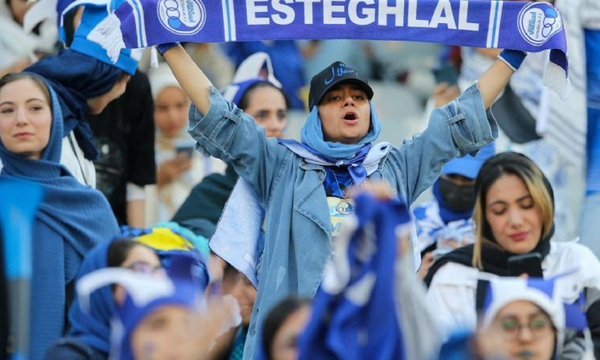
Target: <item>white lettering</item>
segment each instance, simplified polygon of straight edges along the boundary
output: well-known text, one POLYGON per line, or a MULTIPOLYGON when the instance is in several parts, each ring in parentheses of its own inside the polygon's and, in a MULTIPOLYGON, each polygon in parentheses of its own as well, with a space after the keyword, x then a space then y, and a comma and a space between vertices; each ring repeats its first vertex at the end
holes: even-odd
POLYGON ((363 17, 362 18, 358 16, 358 3, 365 3, 366 5, 370 5, 374 4, 374 0, 350 0, 349 5, 349 10, 348 10, 350 21, 358 25, 367 25, 372 24, 375 20, 375 8, 364 8, 362 12, 363 17))
POLYGON ((270 22, 268 17, 257 18, 257 13, 264 13, 268 12, 268 6, 260 6, 255 3, 261 2, 263 3, 269 0, 246 0, 246 4, 248 21, 248 25, 269 25, 270 22))
POLYGON ((314 19, 313 12, 314 3, 322 1, 320 0, 296 0, 297 3, 304 3, 304 23, 307 24, 313 24, 313 17, 314 19))
POLYGON ((421 19, 417 19, 417 0, 409 0, 408 3, 408 26, 413 27, 422 27, 426 28, 429 27, 429 23, 427 20, 421 19))
POLYGON ((479 31, 479 24, 477 23, 469 23, 468 20, 468 1, 460 1, 459 19, 459 23, 458 27, 460 30, 475 31, 479 31))
POLYGON ((346 24, 346 17, 333 17, 334 12, 343 14, 345 9, 343 5, 334 5, 333 2, 344 2, 347 0, 324 0, 323 9, 324 7, 324 24, 338 24, 342 25, 346 24))
POLYGON ((439 27, 439 24, 446 24, 449 29, 456 29, 456 23, 454 19, 452 8, 449 0, 439 0, 431 20, 430 25, 431 28, 435 28, 439 27))
MULTIPOLYGON (((280 25, 288 25, 293 22, 295 18, 295 14, 294 10, 290 6, 282 4, 278 0, 274 0, 272 6, 273 4, 273 9, 284 14, 284 17, 279 14, 276 14, 272 16, 274 23, 280 25)), ((282 0, 286 3, 290 3, 294 0, 282 0)))
POLYGON ((387 26, 387 18, 389 15, 393 15, 395 19, 395 26, 404 26, 404 9, 405 5, 404 0, 396 0, 396 6, 388 6, 388 0, 379 0, 378 17, 378 24, 380 25, 387 26))

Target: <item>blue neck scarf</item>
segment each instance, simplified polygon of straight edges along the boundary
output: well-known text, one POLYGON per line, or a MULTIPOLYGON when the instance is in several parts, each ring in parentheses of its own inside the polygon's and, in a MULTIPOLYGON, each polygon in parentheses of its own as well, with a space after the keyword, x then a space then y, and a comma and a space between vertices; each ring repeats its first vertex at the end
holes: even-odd
POLYGON ((25 158, 12 153, 0 142, 0 157, 4 166, 0 174, 1 178, 20 178, 40 184, 44 189, 45 196, 37 212, 33 233, 33 249, 34 269, 31 285, 35 292, 44 296, 33 296, 31 300, 32 315, 31 319, 32 333, 31 351, 33 359, 41 358, 46 348, 61 335, 56 322, 64 321, 64 315, 60 315, 65 307, 65 289, 67 284, 72 281, 85 253, 97 244, 115 236, 119 233, 117 222, 107 201, 100 192, 82 185, 59 163, 61 152, 63 129, 62 113, 56 93, 49 87, 51 95, 52 119, 49 142, 43 151, 39 160, 25 158))
POLYGON ((317 152, 319 157, 325 157, 337 160, 331 162, 336 162, 340 160, 349 160, 359 153, 364 146, 371 143, 377 139, 381 131, 380 122, 373 105, 370 101, 370 113, 371 121, 368 133, 356 144, 344 144, 337 142, 324 141, 324 134, 322 128, 322 123, 318 111, 318 107, 314 106, 308 117, 307 121, 301 131, 301 142, 317 152))
POLYGON ((94 143, 93 134, 87 119, 89 109, 87 99, 105 94, 110 91, 120 78, 123 72, 115 66, 110 65, 86 55, 71 50, 65 49, 55 56, 50 56, 43 59, 26 69, 27 72, 31 72, 41 76, 50 84, 56 93, 62 113, 63 121, 62 138, 74 130, 78 143, 83 151, 86 158, 94 161, 99 154, 94 143))
POLYGON ((473 209, 468 210, 464 212, 457 212, 449 209, 445 204, 440 192, 439 187, 439 178, 434 184, 432 188, 432 192, 438 203, 439 213, 442 220, 445 224, 453 221, 469 219, 472 215, 473 209))

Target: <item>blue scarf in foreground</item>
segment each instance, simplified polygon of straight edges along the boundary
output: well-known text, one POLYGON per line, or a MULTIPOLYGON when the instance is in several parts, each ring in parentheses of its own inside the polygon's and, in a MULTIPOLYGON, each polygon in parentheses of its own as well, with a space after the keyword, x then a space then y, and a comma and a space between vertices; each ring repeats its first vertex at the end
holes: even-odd
POLYGON ((311 318, 299 342, 299 359, 376 359, 381 360, 396 359, 401 360, 406 359, 406 348, 396 309, 396 295, 394 289, 394 267, 397 251, 397 240, 396 235, 399 228, 410 223, 410 216, 407 205, 397 200, 377 200, 365 193, 356 198, 356 217, 348 220, 342 233, 333 244, 334 248, 334 257, 326 266, 323 281, 313 301, 311 318))
POLYGON ((506 1, 408 0, 388 0, 340 2, 299 2, 266 1, 198 0, 79 0, 79 4, 109 8, 111 14, 91 31, 88 38, 96 40, 115 60, 121 48, 142 48, 167 42, 216 42, 295 39, 348 39, 416 41, 485 48, 503 48, 534 52, 550 49, 550 64, 546 73, 546 84, 564 94, 568 69, 565 31, 560 14, 551 4, 506 1))

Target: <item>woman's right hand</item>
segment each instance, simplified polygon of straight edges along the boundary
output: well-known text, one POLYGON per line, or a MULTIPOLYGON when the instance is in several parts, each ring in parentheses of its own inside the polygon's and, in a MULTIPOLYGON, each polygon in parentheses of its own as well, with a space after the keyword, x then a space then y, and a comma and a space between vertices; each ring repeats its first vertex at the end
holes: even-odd
POLYGON ((191 169, 192 163, 190 158, 186 156, 182 155, 178 155, 176 158, 164 161, 158 165, 157 174, 157 187, 159 188, 179 179, 185 172, 191 169))

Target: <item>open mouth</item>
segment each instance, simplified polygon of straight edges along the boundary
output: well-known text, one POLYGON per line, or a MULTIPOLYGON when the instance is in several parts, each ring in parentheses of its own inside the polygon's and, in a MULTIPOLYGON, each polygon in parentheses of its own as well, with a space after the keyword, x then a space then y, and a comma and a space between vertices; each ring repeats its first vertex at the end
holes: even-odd
POLYGON ((358 117, 356 113, 352 112, 347 112, 343 118, 344 122, 351 124, 354 124, 358 122, 358 117))

